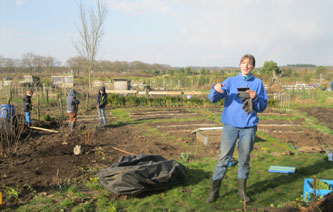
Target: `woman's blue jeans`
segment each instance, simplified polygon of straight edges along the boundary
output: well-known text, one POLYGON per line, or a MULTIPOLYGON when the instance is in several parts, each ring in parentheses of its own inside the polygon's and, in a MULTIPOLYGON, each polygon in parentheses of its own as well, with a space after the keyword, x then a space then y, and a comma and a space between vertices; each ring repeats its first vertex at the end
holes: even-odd
POLYGON ((220 148, 220 156, 217 162, 213 176, 213 180, 222 180, 226 173, 228 168, 228 164, 233 155, 236 145, 238 139, 239 162, 238 165, 239 166, 238 173, 238 178, 247 179, 250 171, 250 165, 249 167, 250 158, 250 154, 253 148, 256 133, 257 129, 257 126, 244 128, 240 128, 234 127, 230 125, 224 124, 222 138, 220 148))

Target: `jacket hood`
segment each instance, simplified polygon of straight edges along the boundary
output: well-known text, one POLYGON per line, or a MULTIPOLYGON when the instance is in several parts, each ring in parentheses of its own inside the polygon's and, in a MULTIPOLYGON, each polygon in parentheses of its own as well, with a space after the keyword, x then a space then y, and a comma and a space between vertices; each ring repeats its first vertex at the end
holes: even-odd
POLYGON ((104 92, 105 94, 105 89, 106 91, 105 87, 101 87, 99 90, 104 92))
POLYGON ((76 92, 73 88, 72 91, 71 89, 68 95, 71 96, 76 96, 76 92))

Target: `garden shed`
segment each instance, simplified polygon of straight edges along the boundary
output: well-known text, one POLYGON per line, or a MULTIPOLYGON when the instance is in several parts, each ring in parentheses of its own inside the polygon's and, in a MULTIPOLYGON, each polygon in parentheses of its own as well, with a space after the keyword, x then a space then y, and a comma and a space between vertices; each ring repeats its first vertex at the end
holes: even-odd
POLYGON ((129 79, 114 79, 114 90, 130 90, 131 88, 131 80, 129 79))

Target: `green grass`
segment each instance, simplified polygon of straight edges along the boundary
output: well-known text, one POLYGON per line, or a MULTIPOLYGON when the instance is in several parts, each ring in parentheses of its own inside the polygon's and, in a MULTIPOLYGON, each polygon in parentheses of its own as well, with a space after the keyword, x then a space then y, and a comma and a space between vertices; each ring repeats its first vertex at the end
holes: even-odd
MULTIPOLYGON (((229 168, 221 187, 220 196, 216 202, 211 204, 206 204, 205 201, 209 194, 210 188, 210 180, 212 176, 216 161, 215 159, 207 158, 183 164, 187 167, 188 181, 182 185, 175 186, 167 190, 152 193, 140 198, 130 198, 126 200, 115 200, 111 199, 108 191, 97 185, 98 181, 92 180, 95 186, 88 186, 84 189, 80 188, 76 186, 65 189, 60 196, 46 196, 40 195, 36 196, 30 204, 20 207, 17 211, 59 211, 63 210, 82 211, 171 211, 220 211, 221 209, 242 208, 243 204, 238 200, 236 183, 238 169, 237 165, 229 168), (78 193, 91 193, 93 191, 94 195, 89 198, 83 203, 75 204, 75 200, 82 198, 78 193)), ((247 207, 258 208, 266 207, 270 205, 283 205, 302 196, 304 179, 315 176, 319 179, 330 179, 333 174, 332 164, 328 162, 325 155, 298 153, 292 156, 286 156, 282 155, 277 158, 269 153, 261 153, 261 158, 253 157, 251 161, 251 173, 248 182, 248 193, 254 201, 247 207), (269 173, 268 170, 271 165, 295 166, 296 170, 295 174, 287 175, 289 174, 269 173)))
MULTIPOLYGON (((187 168, 188 179, 186 183, 161 191, 149 193, 141 197, 134 197, 126 200, 120 199, 113 199, 108 191, 100 185, 97 176, 89 178, 85 183, 78 185, 74 184, 48 195, 39 194, 29 203, 15 210, 19 211, 73 211, 77 212, 102 211, 108 212, 119 211, 197 211, 219 211, 223 210, 234 211, 243 207, 237 196, 237 185, 238 166, 229 167, 220 191, 220 197, 215 203, 209 204, 204 203, 210 192, 210 183, 218 156, 211 158, 192 159, 191 155, 195 153, 189 151, 184 154, 189 154, 190 161, 184 157, 180 160, 187 168)), ((248 193, 254 201, 247 207, 256 208, 267 207, 271 205, 280 206, 302 198, 304 179, 309 178, 325 179, 332 180, 333 173, 332 164, 327 161, 327 155, 316 153, 302 153, 288 144, 281 142, 277 139, 263 132, 257 132, 255 147, 251 155, 251 171, 248 182, 248 193), (269 173, 268 170, 271 165, 290 166, 296 166, 296 174, 289 174, 269 173), (282 155, 288 150, 296 153, 292 156, 282 155)), ((117 119, 110 125, 122 125, 133 124, 144 136, 162 137, 168 140, 175 140, 173 136, 148 126, 152 123, 165 122, 181 122, 201 120, 210 120, 220 123, 221 114, 212 112, 206 108, 191 108, 192 112, 201 113, 196 117, 188 117, 180 119, 173 118, 169 119, 143 120, 138 121, 130 118, 129 113, 140 111, 140 108, 118 108, 111 111, 117 119)), ((311 126, 322 131, 326 131, 324 124, 313 118, 305 118, 306 114, 292 109, 287 117, 267 116, 268 119, 281 119, 292 120, 305 119, 305 126, 311 126)), ((234 155, 237 161, 237 150, 234 155)), ((333 133, 327 130, 327 134, 333 133)))
MULTIPOLYGON (((312 100, 316 102, 316 107, 320 107, 333 108, 333 104, 328 102, 330 102, 333 100, 328 101, 328 100, 333 98, 333 92, 325 91, 323 91, 319 89, 317 89, 315 98, 312 97, 314 97, 313 94, 311 96, 310 92, 315 92, 313 91, 306 91, 306 93, 304 101, 305 102, 309 100, 312 100)), ((295 108, 294 109, 302 107, 311 107, 315 106, 311 103, 309 105, 308 103, 304 104, 303 102, 295 102, 291 101, 291 108, 295 108)), ((297 92, 299 93, 295 93, 298 98, 302 99, 303 97, 303 93, 301 92, 297 92)))
MULTIPOLYGON (((325 123, 320 122, 317 118, 310 116, 308 116, 306 112, 303 112, 295 110, 293 113, 295 117, 296 116, 305 120, 304 127, 308 128, 312 129, 310 128, 316 129, 321 132, 325 134, 328 134, 333 135, 333 130, 329 129, 326 125, 325 127, 325 123)), ((330 115, 329 113, 328 115, 330 115)))
POLYGON ((300 117, 292 116, 293 115, 289 116, 275 116, 269 115, 271 116, 264 115, 260 115, 260 120, 286 120, 295 121, 300 119, 300 117))

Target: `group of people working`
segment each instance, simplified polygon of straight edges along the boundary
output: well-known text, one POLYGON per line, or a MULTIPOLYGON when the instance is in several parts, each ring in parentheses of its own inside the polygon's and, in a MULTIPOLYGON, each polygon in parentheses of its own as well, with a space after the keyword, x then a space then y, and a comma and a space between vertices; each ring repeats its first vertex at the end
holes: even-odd
MULTIPOLYGON (((75 129, 77 118, 78 110, 78 106, 80 102, 77 98, 77 94, 76 90, 73 89, 69 91, 67 98, 67 112, 69 119, 69 127, 71 131, 75 129)), ((107 94, 105 88, 106 87, 100 87, 99 91, 97 96, 96 107, 98 111, 99 123, 100 124, 106 125, 107 123, 106 115, 105 111, 105 107, 107 103, 107 94)), ((24 106, 23 104, 23 109, 25 113, 25 118, 26 124, 28 127, 32 127, 31 120, 31 112, 33 104, 32 103, 32 97, 33 93, 32 90, 27 90, 25 95, 23 98, 24 106)))

